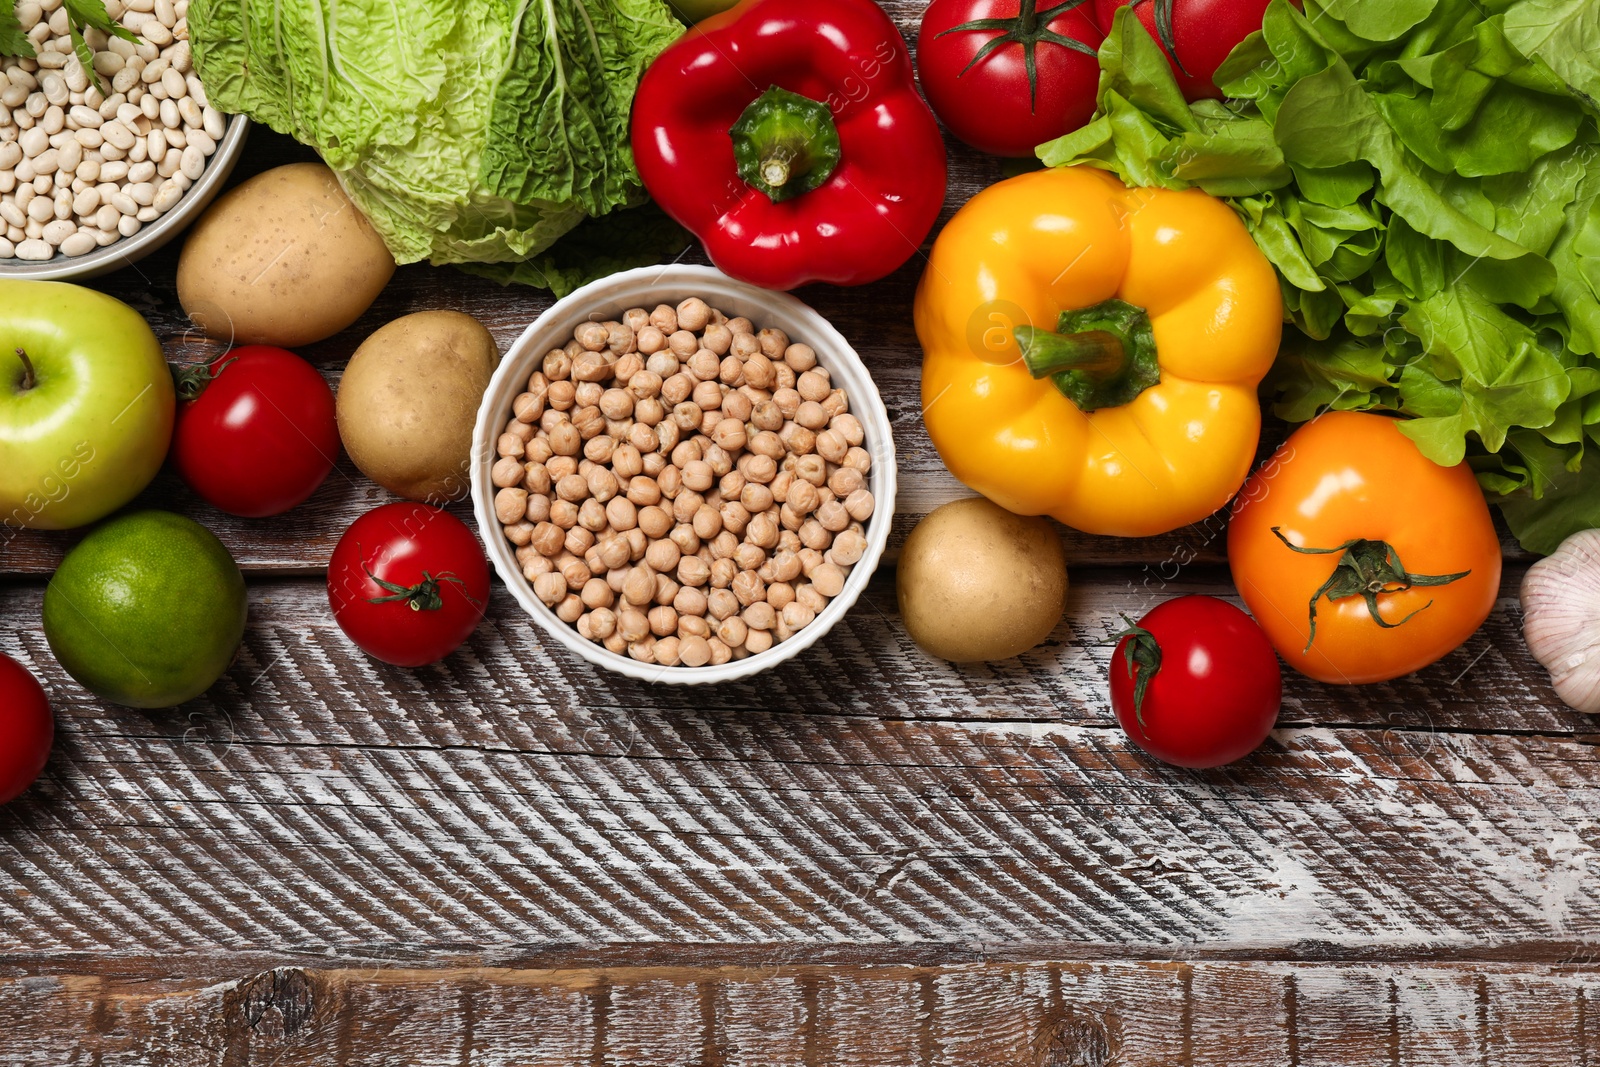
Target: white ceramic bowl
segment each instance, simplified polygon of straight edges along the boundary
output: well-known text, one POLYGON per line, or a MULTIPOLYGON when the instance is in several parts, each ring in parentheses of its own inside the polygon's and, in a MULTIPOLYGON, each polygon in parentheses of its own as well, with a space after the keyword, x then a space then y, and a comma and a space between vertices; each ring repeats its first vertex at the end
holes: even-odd
POLYGON ((220 191, 240 158, 250 126, 248 117, 237 115, 230 117, 224 134, 201 176, 184 194, 175 206, 132 236, 77 257, 69 257, 59 253, 47 261, 0 260, 0 278, 19 278, 33 280, 81 280, 99 276, 132 264, 167 244, 191 224, 220 191))
POLYGON ((811 646, 846 614, 864 590, 885 549, 894 512, 896 488, 894 447, 888 415, 870 375, 847 341, 821 315, 794 297, 744 284, 710 267, 671 265, 622 272, 583 287, 555 304, 528 327, 503 358, 479 409, 473 445, 471 474, 473 502, 480 533, 497 572, 532 619, 567 649, 596 665, 636 679, 673 684, 706 684, 746 677, 782 663, 811 646), (580 322, 616 319, 628 308, 674 305, 694 295, 731 316, 746 316, 758 327, 780 327, 792 340, 810 345, 836 385, 847 390, 851 411, 861 421, 873 463, 868 482, 877 506, 866 527, 867 550, 848 575, 844 588, 804 630, 764 652, 718 666, 670 667, 640 662, 589 641, 536 598, 495 515, 490 470, 496 458, 495 443, 512 414, 512 403, 549 350, 565 345, 580 322))

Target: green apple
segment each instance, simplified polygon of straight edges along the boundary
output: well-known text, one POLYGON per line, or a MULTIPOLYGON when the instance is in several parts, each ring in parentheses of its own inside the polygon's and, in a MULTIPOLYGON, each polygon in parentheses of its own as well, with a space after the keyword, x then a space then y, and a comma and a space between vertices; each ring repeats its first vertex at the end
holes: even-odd
POLYGON ((88 524, 121 507, 145 488, 160 468, 169 446, 175 415, 174 387, 159 342, 143 318, 126 304, 92 290, 70 284, 0 279, 0 523, 43 529, 64 529, 88 524))

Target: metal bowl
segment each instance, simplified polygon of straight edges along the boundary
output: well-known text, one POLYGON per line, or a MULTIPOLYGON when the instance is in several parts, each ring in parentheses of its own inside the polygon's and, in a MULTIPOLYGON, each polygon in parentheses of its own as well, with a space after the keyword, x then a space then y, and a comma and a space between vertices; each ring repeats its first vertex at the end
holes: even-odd
POLYGON ((47 261, 0 260, 0 277, 36 280, 80 280, 99 276, 130 265, 161 248, 189 226, 221 190, 240 157, 250 126, 249 120, 242 115, 230 116, 223 137, 201 176, 184 194, 177 205, 132 236, 77 257, 69 257, 59 253, 47 261))

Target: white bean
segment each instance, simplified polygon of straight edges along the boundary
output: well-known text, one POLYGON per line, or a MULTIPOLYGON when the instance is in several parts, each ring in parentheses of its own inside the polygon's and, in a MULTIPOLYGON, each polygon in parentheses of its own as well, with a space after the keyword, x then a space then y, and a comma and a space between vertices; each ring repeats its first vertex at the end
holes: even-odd
POLYGON ((187 147, 188 140, 187 135, 182 127, 164 128, 164 135, 169 147, 180 149, 187 147))
POLYGON ((97 188, 88 188, 77 194, 73 202, 73 209, 74 215, 83 218, 88 218, 100 208, 100 196, 97 188))
POLYGON ((17 5, 16 10, 17 16, 23 31, 27 32, 33 29, 40 21, 43 16, 43 12, 40 4, 30 0, 17 5))
POLYGON ((112 78, 125 68, 125 59, 118 53, 111 51, 95 53, 93 64, 94 70, 103 77, 112 78))
POLYGON ((162 159, 169 145, 162 129, 152 128, 146 138, 148 157, 152 159, 162 159))
POLYGON ((98 111, 85 105, 77 105, 72 107, 70 114, 73 121, 79 128, 98 128, 102 126, 103 120, 98 111))
POLYGON ((131 169, 130 164, 122 160, 112 160, 101 163, 99 179, 103 182, 117 183, 123 180, 131 169))
POLYGON ((8 225, 20 227, 25 224, 27 218, 23 209, 13 202, 0 201, 0 218, 4 219, 8 225))
POLYGON ((143 117, 147 120, 153 122, 159 118, 160 99, 152 93, 147 92, 145 96, 141 97, 139 104, 143 117))
POLYGON ((205 107, 203 111, 203 127, 206 133, 217 141, 221 141, 224 135, 226 127, 226 121, 221 113, 209 107, 205 107))
POLYGON ((70 138, 57 150, 58 164, 62 171, 75 172, 83 160, 83 145, 75 138, 70 138))
POLYGON ((58 151, 53 148, 49 148, 34 158, 33 163, 34 170, 38 174, 54 175, 59 166, 58 151))
POLYGON ((99 129, 81 129, 74 132, 74 138, 83 149, 97 149, 104 143, 104 138, 99 129))
POLYGON ((108 42, 108 49, 120 57, 125 62, 135 54, 135 48, 133 43, 113 36, 108 42))
POLYGON ((161 80, 166 70, 170 69, 170 62, 163 57, 158 56, 152 61, 147 63, 141 75, 141 81, 147 85, 151 85, 161 80))
POLYGON ((120 119, 116 121, 107 123, 100 128, 100 132, 107 143, 122 151, 126 151, 134 146, 135 140, 134 135, 120 119))
POLYGON ((149 182, 156 174, 156 165, 148 161, 144 161, 128 166, 126 176, 129 183, 149 182))
POLYGON ((201 129, 190 129, 186 134, 189 144, 200 148, 203 154, 209 157, 216 151, 216 145, 210 135, 201 129))
POLYGON ((199 105, 186 95, 182 95, 177 100, 177 106, 186 127, 193 128, 201 128, 203 121, 203 112, 199 105))
POLYGON ((174 130, 181 125, 181 117, 176 104, 172 99, 161 101, 159 108, 159 115, 162 125, 170 130, 174 130))
POLYGON ((165 26, 158 20, 152 20, 144 23, 141 34, 146 41, 160 48, 166 47, 172 44, 174 39, 171 28, 165 26))
POLYGON ((131 237, 137 233, 142 228, 142 224, 131 215, 125 215, 117 222, 117 232, 124 237, 131 237))
POLYGON ((57 220, 46 224, 43 234, 43 239, 52 246, 58 246, 68 237, 77 232, 77 226, 69 220, 57 220))
POLYGON ((16 258, 27 261, 48 261, 54 257, 55 251, 48 243, 41 239, 30 238, 23 241, 16 246, 16 258))
MULTIPOLYGON (((92 231, 98 246, 104 247, 114 243, 119 239, 119 233, 114 224, 111 228, 103 229, 96 229, 92 231)), ((79 232, 91 232, 91 231, 81 230, 79 232)))
POLYGON ((28 218, 41 223, 54 219, 54 202, 52 198, 41 196, 37 196, 29 202, 27 208, 28 218))
MULTIPOLYGON (((74 54, 65 69, 65 81, 70 93, 85 93, 89 88, 89 80, 82 66, 80 58, 74 54)), ((52 101, 59 104, 65 101, 56 100, 52 101)))
POLYGON ((56 219, 70 219, 72 212, 73 195, 70 188, 62 187, 57 189, 52 201, 53 214, 56 219))
POLYGON ((206 158, 204 152, 197 146, 191 145, 183 151, 181 159, 181 171, 192 180, 198 180, 204 171, 206 158))
POLYGON ((110 201, 115 208, 125 216, 131 216, 137 213, 139 206, 126 191, 120 191, 112 195, 110 201))
POLYGON ((122 65, 112 76, 112 90, 118 94, 126 93, 140 81, 140 74, 139 70, 129 65, 122 65))
POLYGON ((19 85, 11 84, 0 91, 0 103, 9 108, 15 108, 23 106, 28 98, 29 93, 27 89, 19 85))
POLYGON ((122 217, 117 208, 108 203, 102 203, 95 214, 94 219, 95 226, 102 231, 114 231, 118 221, 122 217))
POLYGON ((173 68, 183 75, 188 75, 192 68, 192 47, 187 40, 179 40, 173 47, 168 58, 173 68))
POLYGON ((156 210, 153 206, 146 206, 140 208, 135 217, 138 222, 145 223, 151 222, 160 217, 160 212, 156 210))
POLYGON ((0 145, 0 170, 10 171, 23 157, 24 151, 18 142, 10 142, 0 145))
POLYGON ((37 175, 32 160, 26 158, 18 163, 14 169, 15 176, 20 183, 31 183, 37 175))
POLYGON ((70 92, 67 81, 59 74, 50 71, 41 80, 41 90, 50 104, 63 105, 67 103, 70 92))
POLYGON ((20 145, 23 155, 30 159, 35 158, 45 151, 49 143, 48 135, 41 129, 35 128, 24 132, 17 143, 20 145))
POLYGON ((103 165, 100 161, 92 159, 85 159, 75 171, 77 178, 91 184, 97 182, 100 178, 103 165))
POLYGON ((75 257, 83 255, 93 250, 97 245, 96 235, 84 230, 79 230, 64 238, 59 244, 59 248, 62 253, 70 257, 75 257))
POLYGON ((164 213, 176 205, 183 195, 184 190, 174 181, 170 179, 160 185, 152 205, 157 211, 164 213))
POLYGON ((170 67, 161 76, 161 83, 170 97, 175 100, 187 96, 187 88, 184 76, 178 71, 170 67))
POLYGON ((65 113, 63 109, 55 105, 51 105, 40 120, 40 128, 44 129, 47 135, 53 135, 61 131, 65 125, 65 113))
POLYGON ((7 259, 14 258, 15 254, 15 247, 13 243, 4 237, 0 235, 0 259, 7 259))
POLYGON ((12 192, 16 188, 17 182, 14 172, 7 170, 0 170, 0 194, 7 194, 12 192))
POLYGON ((195 75, 191 74, 186 77, 186 83, 191 97, 204 108, 210 107, 209 102, 203 85, 195 75))

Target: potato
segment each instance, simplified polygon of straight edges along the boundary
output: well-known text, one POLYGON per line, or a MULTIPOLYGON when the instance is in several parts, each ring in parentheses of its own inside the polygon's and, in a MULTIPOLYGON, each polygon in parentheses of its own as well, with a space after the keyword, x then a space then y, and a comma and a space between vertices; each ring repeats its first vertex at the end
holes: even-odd
POLYGON ((237 343, 261 343, 293 348, 326 338, 354 323, 375 299, 395 271, 395 262, 376 231, 345 194, 331 170, 318 162, 281 166, 247 180, 218 199, 192 227, 181 254, 177 274, 179 299, 188 316, 210 337, 237 343))
POLYGON ((1018 516, 980 497, 946 503, 923 519, 907 538, 897 565, 897 599, 908 632, 921 647, 934 656, 956 662, 999 660, 1016 656, 1045 640, 1060 619, 1065 607, 1068 584, 1065 556, 1056 532, 1047 518, 1018 516))
POLYGON ((439 504, 463 496, 469 486, 469 457, 478 408, 500 358, 495 342, 486 328, 472 316, 452 311, 426 311, 404 316, 378 329, 359 347, 347 365, 337 393, 337 419, 343 446, 360 470, 378 484, 406 498, 439 504))

